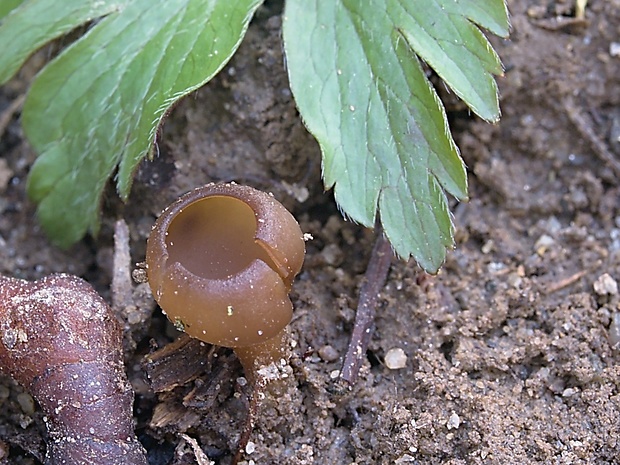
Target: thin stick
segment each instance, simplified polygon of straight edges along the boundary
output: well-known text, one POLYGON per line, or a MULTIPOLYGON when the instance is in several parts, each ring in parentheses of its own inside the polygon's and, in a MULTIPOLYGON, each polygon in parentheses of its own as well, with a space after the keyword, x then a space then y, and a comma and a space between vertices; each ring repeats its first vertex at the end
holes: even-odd
POLYGON ((131 266, 130 243, 130 235, 128 227, 125 221, 122 219, 115 222, 114 235, 114 244, 113 271, 111 287, 112 295, 112 307, 117 314, 122 314, 124 309, 132 303, 133 288, 130 270, 131 266))
POLYGON ((195 456, 198 465, 215 465, 215 462, 210 460, 204 452, 196 440, 196 439, 192 438, 186 434, 179 435, 189 444, 195 456))
POLYGON ((572 98, 566 98, 563 103, 569 119, 584 139, 588 141, 595 154, 612 169, 616 177, 620 177, 620 163, 607 147, 604 141, 595 133, 591 122, 580 110, 575 104, 572 98))
POLYGON ((248 415, 245 420, 244 424, 237 447, 237 450, 233 458, 231 465, 237 465, 248 443, 255 425, 257 417, 258 417, 259 403, 260 382, 252 382, 251 391, 249 402, 248 415))
POLYGON ((571 285, 576 282, 584 276, 590 271, 588 270, 583 270, 578 272, 577 272, 572 275, 562 279, 552 284, 546 289, 545 294, 551 294, 567 287, 571 285))
POLYGON ((385 283, 392 259, 392 253, 391 246, 381 230, 379 230, 377 239, 371 255, 360 292, 353 332, 343 365, 340 377, 350 385, 354 384, 357 380, 362 361, 365 356, 372 332, 371 328, 374 322, 375 312, 378 294, 385 283))

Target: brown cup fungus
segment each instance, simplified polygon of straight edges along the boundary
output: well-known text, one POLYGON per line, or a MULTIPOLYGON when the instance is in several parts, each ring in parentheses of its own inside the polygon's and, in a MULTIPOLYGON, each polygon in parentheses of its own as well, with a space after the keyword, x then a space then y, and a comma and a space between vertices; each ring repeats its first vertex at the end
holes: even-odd
POLYGON ((250 187, 233 184, 210 184, 185 194, 166 209, 157 220, 148 240, 146 258, 149 284, 157 301, 172 322, 191 336, 209 343, 234 348, 245 367, 244 353, 257 351, 261 345, 280 344, 282 331, 292 318, 292 304, 288 296, 294 278, 302 266, 305 250, 303 235, 294 217, 270 195, 250 187))

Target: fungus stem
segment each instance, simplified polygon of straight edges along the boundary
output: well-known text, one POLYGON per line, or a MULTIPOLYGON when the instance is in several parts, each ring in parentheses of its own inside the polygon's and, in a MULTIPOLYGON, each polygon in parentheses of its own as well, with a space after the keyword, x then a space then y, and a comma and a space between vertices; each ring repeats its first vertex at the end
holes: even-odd
POLYGON ((242 431, 232 465, 236 465, 249 440, 257 418, 260 404, 259 400, 261 395, 266 390, 277 396, 281 387, 279 382, 288 376, 282 372, 282 368, 287 364, 291 356, 288 331, 285 327, 277 336, 262 343, 244 347, 238 347, 233 349, 243 366, 246 377, 250 384, 250 391, 248 415, 242 431))

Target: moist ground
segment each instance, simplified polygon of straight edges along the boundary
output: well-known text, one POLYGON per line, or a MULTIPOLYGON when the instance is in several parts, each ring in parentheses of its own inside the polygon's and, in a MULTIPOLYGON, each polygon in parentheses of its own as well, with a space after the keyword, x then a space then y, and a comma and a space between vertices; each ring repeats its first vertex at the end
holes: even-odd
MULTIPOLYGON (((312 234, 306 262, 291 294, 296 309, 291 331, 297 346, 288 381, 280 386, 277 399, 268 395, 243 460, 257 464, 515 464, 519 463, 592 464, 618 463, 620 447, 620 354, 613 346, 620 333, 619 295, 615 282, 620 279, 620 173, 613 168, 620 156, 620 1, 590 0, 584 21, 574 21, 574 2, 508 1, 513 24, 510 40, 492 39, 507 71, 500 80, 502 119, 495 127, 474 119, 453 98, 448 108, 455 135, 470 173, 470 202, 453 205, 458 242, 438 276, 427 276, 412 262, 394 261, 379 299, 375 329, 357 385, 344 390, 337 378, 349 341, 359 290, 375 239, 374 232, 343 220, 330 194, 322 191, 319 147, 303 127, 292 101, 283 64, 277 1, 259 10, 238 53, 218 77, 174 108, 161 133, 157 160, 142 164, 128 204, 122 206, 111 189, 105 197, 102 232, 64 252, 51 246, 35 222, 35 208, 24 194, 27 171, 36 157, 22 137, 17 113, 0 142, 0 273, 32 280, 59 271, 85 276, 105 297, 110 297, 114 222, 122 216, 130 227, 132 263, 144 260, 145 241, 156 215, 178 195, 210 181, 233 180, 272 192, 299 218, 303 231, 312 234), (387 352, 398 347, 408 356, 405 368, 390 371, 384 362, 387 352)), ((228 464, 248 409, 242 369, 229 351, 179 344, 164 355, 176 361, 187 355, 190 374, 163 375, 143 360, 179 336, 143 295, 127 336, 127 368, 136 392, 137 433, 147 448, 151 464, 192 464, 198 461, 184 434, 195 440, 215 463, 228 464), (145 369, 162 376, 152 387, 145 379, 145 369)), ((35 403, 6 376, 0 382, 0 463, 39 464, 44 454, 45 428, 35 403)), ((0 111, 23 94, 30 79, 28 68, 0 91, 0 111)))

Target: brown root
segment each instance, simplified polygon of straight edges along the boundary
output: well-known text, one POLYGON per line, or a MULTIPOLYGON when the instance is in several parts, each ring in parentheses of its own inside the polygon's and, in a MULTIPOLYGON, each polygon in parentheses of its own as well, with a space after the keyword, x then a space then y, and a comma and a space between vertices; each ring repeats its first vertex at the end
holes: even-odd
POLYGON ((89 284, 73 275, 57 274, 32 282, 0 276, 0 371, 11 376, 30 391, 45 413, 50 439, 46 456, 46 465, 58 464, 147 465, 145 451, 134 434, 132 412, 133 392, 125 374, 122 357, 122 335, 119 325, 107 304, 89 284))

